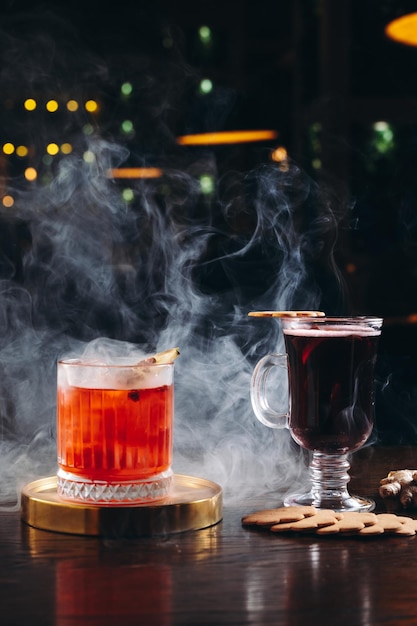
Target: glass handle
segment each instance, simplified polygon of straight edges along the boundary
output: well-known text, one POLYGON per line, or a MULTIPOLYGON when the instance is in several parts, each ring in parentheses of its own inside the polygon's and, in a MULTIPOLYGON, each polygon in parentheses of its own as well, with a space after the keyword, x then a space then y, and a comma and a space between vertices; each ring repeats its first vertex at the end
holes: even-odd
POLYGON ((267 394, 267 389, 268 377, 273 367, 285 368, 287 377, 288 377, 287 354, 268 354, 261 359, 255 367, 251 381, 251 402, 256 418, 263 424, 271 428, 284 428, 288 427, 289 411, 283 412, 278 412, 269 405, 267 394))

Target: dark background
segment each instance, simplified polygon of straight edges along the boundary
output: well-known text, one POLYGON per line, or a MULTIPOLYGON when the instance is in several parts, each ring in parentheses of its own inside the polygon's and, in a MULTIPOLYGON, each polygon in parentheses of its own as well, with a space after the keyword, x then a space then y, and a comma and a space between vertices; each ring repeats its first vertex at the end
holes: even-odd
MULTIPOLYGON (((272 150, 281 145, 287 150, 290 173, 294 167, 308 180, 312 190, 300 204, 299 223, 305 221, 312 241, 311 223, 327 214, 318 207, 331 205, 332 226, 311 254, 309 279, 316 281, 321 293, 318 305, 330 314, 373 314, 385 317, 378 373, 378 414, 381 442, 414 441, 417 385, 417 49, 387 40, 383 27, 397 15, 417 9, 417 3, 388 0, 304 0, 156 1, 150 2, 28 2, 8 0, 0 7, 1 57, 0 125, 2 140, 30 145, 28 158, 1 156, 1 195, 29 193, 23 170, 30 164, 38 169, 38 186, 50 184, 57 167, 41 157, 46 138, 83 144, 79 131, 88 123, 104 138, 127 148, 124 165, 165 167, 174 163, 179 170, 198 173, 208 164, 219 186, 216 202, 201 198, 190 207, 178 200, 174 207, 185 207, 191 234, 204 215, 216 234, 193 267, 192 276, 202 293, 222 295, 230 303, 234 293, 241 306, 261 308, 281 257, 274 244, 261 240, 236 262, 220 262, 251 237, 258 218, 243 202, 234 204, 234 221, 221 210, 238 187, 239 193, 251 194, 251 177, 247 176, 244 190, 230 182, 230 172, 249 173, 266 162, 270 168, 272 150), (179 134, 258 128, 277 130, 277 141, 206 148, 184 148, 175 143, 179 134), (61 112, 53 118, 39 111, 32 117, 20 105, 26 97, 97 99, 100 105, 98 115, 90 116, 83 110, 75 117, 61 112), (204 46, 197 33, 201 24, 211 27, 212 39, 204 46), (133 120, 135 131, 126 137, 119 128, 123 119, 133 120), (134 89, 130 98, 120 97, 120 84, 130 80, 134 89), (203 77, 212 80, 213 90, 204 96, 198 89, 203 77)), ((33 248, 33 230, 26 214, 1 210, 1 277, 23 286, 42 272, 38 264, 28 279, 27 255, 33 248)), ((103 305, 95 320, 99 331, 117 338, 151 341, 146 333, 133 337, 124 333, 119 317, 103 305)), ((168 303, 150 309, 155 334, 165 325, 168 303)), ((76 329, 76 318, 68 321, 73 333, 89 339, 90 334, 76 329)), ((150 287, 155 293, 164 290, 156 273, 150 287)), ((40 308, 49 309, 48 292, 40 308)), ((295 295, 293 304, 301 306, 305 301, 295 295)), ((153 194, 163 196, 162 181, 153 194)), ((124 303, 135 305, 123 291, 124 303)), ((289 193, 296 196, 297 178, 289 193)), ((284 177, 285 163, 279 166, 284 177)))

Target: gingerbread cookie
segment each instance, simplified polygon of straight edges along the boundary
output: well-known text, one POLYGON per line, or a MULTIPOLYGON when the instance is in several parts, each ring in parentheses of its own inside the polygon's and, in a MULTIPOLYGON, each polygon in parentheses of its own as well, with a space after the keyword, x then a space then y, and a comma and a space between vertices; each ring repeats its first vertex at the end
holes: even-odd
POLYGON ((384 532, 394 532, 401 529, 402 525, 410 518, 395 515, 390 513, 382 513, 377 515, 378 523, 382 525, 384 529, 384 532))
POLYGON ((415 535, 417 532, 417 520, 403 516, 401 516, 404 521, 399 529, 395 530, 392 534, 396 535, 411 536, 415 535))
POLYGON ((384 534, 385 530, 383 524, 377 522, 377 523, 370 525, 366 526, 358 531, 359 536, 373 536, 377 535, 384 534))
POLYGON ((320 534, 348 533, 357 532, 363 528, 365 528, 365 521, 358 517, 359 514, 343 513, 341 519, 337 520, 334 524, 318 529, 317 533, 320 534))
POLYGON ((367 537, 382 535, 393 535, 412 536, 417 534, 417 520, 405 516, 401 516, 390 513, 384 513, 376 514, 372 512, 336 512, 329 509, 317 509, 311 506, 305 507, 282 507, 275 509, 265 509, 243 517, 242 525, 253 525, 267 529, 275 533, 295 532, 313 533, 322 536, 340 534, 345 536, 352 535, 367 537))
POLYGON ((281 507, 274 509, 266 509, 247 515, 242 518, 242 524, 246 525, 271 526, 275 524, 282 523, 295 522, 314 515, 317 513, 317 509, 312 506, 291 506, 287 507, 281 507))
POLYGON ((319 510, 313 515, 309 516, 297 521, 277 524, 270 527, 271 532, 281 532, 291 530, 295 532, 310 532, 320 528, 332 525, 336 523, 341 519, 342 515, 339 513, 334 512, 330 510, 319 510))

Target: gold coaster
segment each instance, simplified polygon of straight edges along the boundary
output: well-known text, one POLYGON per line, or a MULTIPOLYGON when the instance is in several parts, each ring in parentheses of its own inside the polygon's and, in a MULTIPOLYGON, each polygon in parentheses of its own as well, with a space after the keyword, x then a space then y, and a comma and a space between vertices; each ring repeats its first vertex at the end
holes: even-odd
POLYGON ((21 496, 21 518, 24 523, 39 529, 68 534, 116 537, 132 537, 178 533, 191 530, 198 530, 218 523, 222 518, 222 490, 220 486, 208 480, 185 475, 174 474, 172 494, 162 500, 150 504, 105 506, 67 502, 61 500, 57 494, 56 476, 41 479, 30 483, 23 488, 21 496))

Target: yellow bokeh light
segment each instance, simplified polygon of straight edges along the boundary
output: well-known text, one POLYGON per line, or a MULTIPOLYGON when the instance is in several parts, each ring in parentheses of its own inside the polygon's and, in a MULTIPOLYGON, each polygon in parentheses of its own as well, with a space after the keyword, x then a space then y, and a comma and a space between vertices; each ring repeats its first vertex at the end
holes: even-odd
POLYGON ((63 143, 60 148, 60 149, 63 154, 70 154, 72 151, 72 145, 69 143, 63 143))
POLYGON ((68 101, 66 105, 68 111, 73 112, 77 111, 79 107, 79 105, 77 101, 72 99, 68 101))
POLYGON ((55 112, 58 110, 59 106, 57 101, 55 100, 49 100, 46 104, 46 109, 50 112, 55 112))
POLYGON ((14 204, 14 199, 13 197, 9 195, 5 195, 2 199, 2 203, 4 207, 9 208, 13 206, 14 204))
POLYGON ((8 142, 4 144, 3 145, 3 153, 9 155, 13 154, 15 150, 15 147, 13 143, 8 142))
POLYGON ((98 111, 98 103, 94 100, 89 100, 85 103, 85 107, 86 111, 91 112, 89 113, 94 113, 98 111))
POLYGON ((27 156, 29 151, 27 147, 23 145, 21 145, 16 148, 16 152, 17 156, 22 157, 22 158, 27 156))
POLYGON ((53 156, 59 153, 59 146, 55 143, 51 143, 46 146, 46 151, 49 155, 53 156))
POLYGON ((36 100, 32 98, 29 98, 24 101, 24 108, 28 111, 32 111, 36 109, 37 105, 37 104, 36 100))
POLYGON ((27 180, 30 181, 35 181, 37 178, 37 173, 36 169, 32 167, 28 167, 25 171, 24 175, 27 180))

